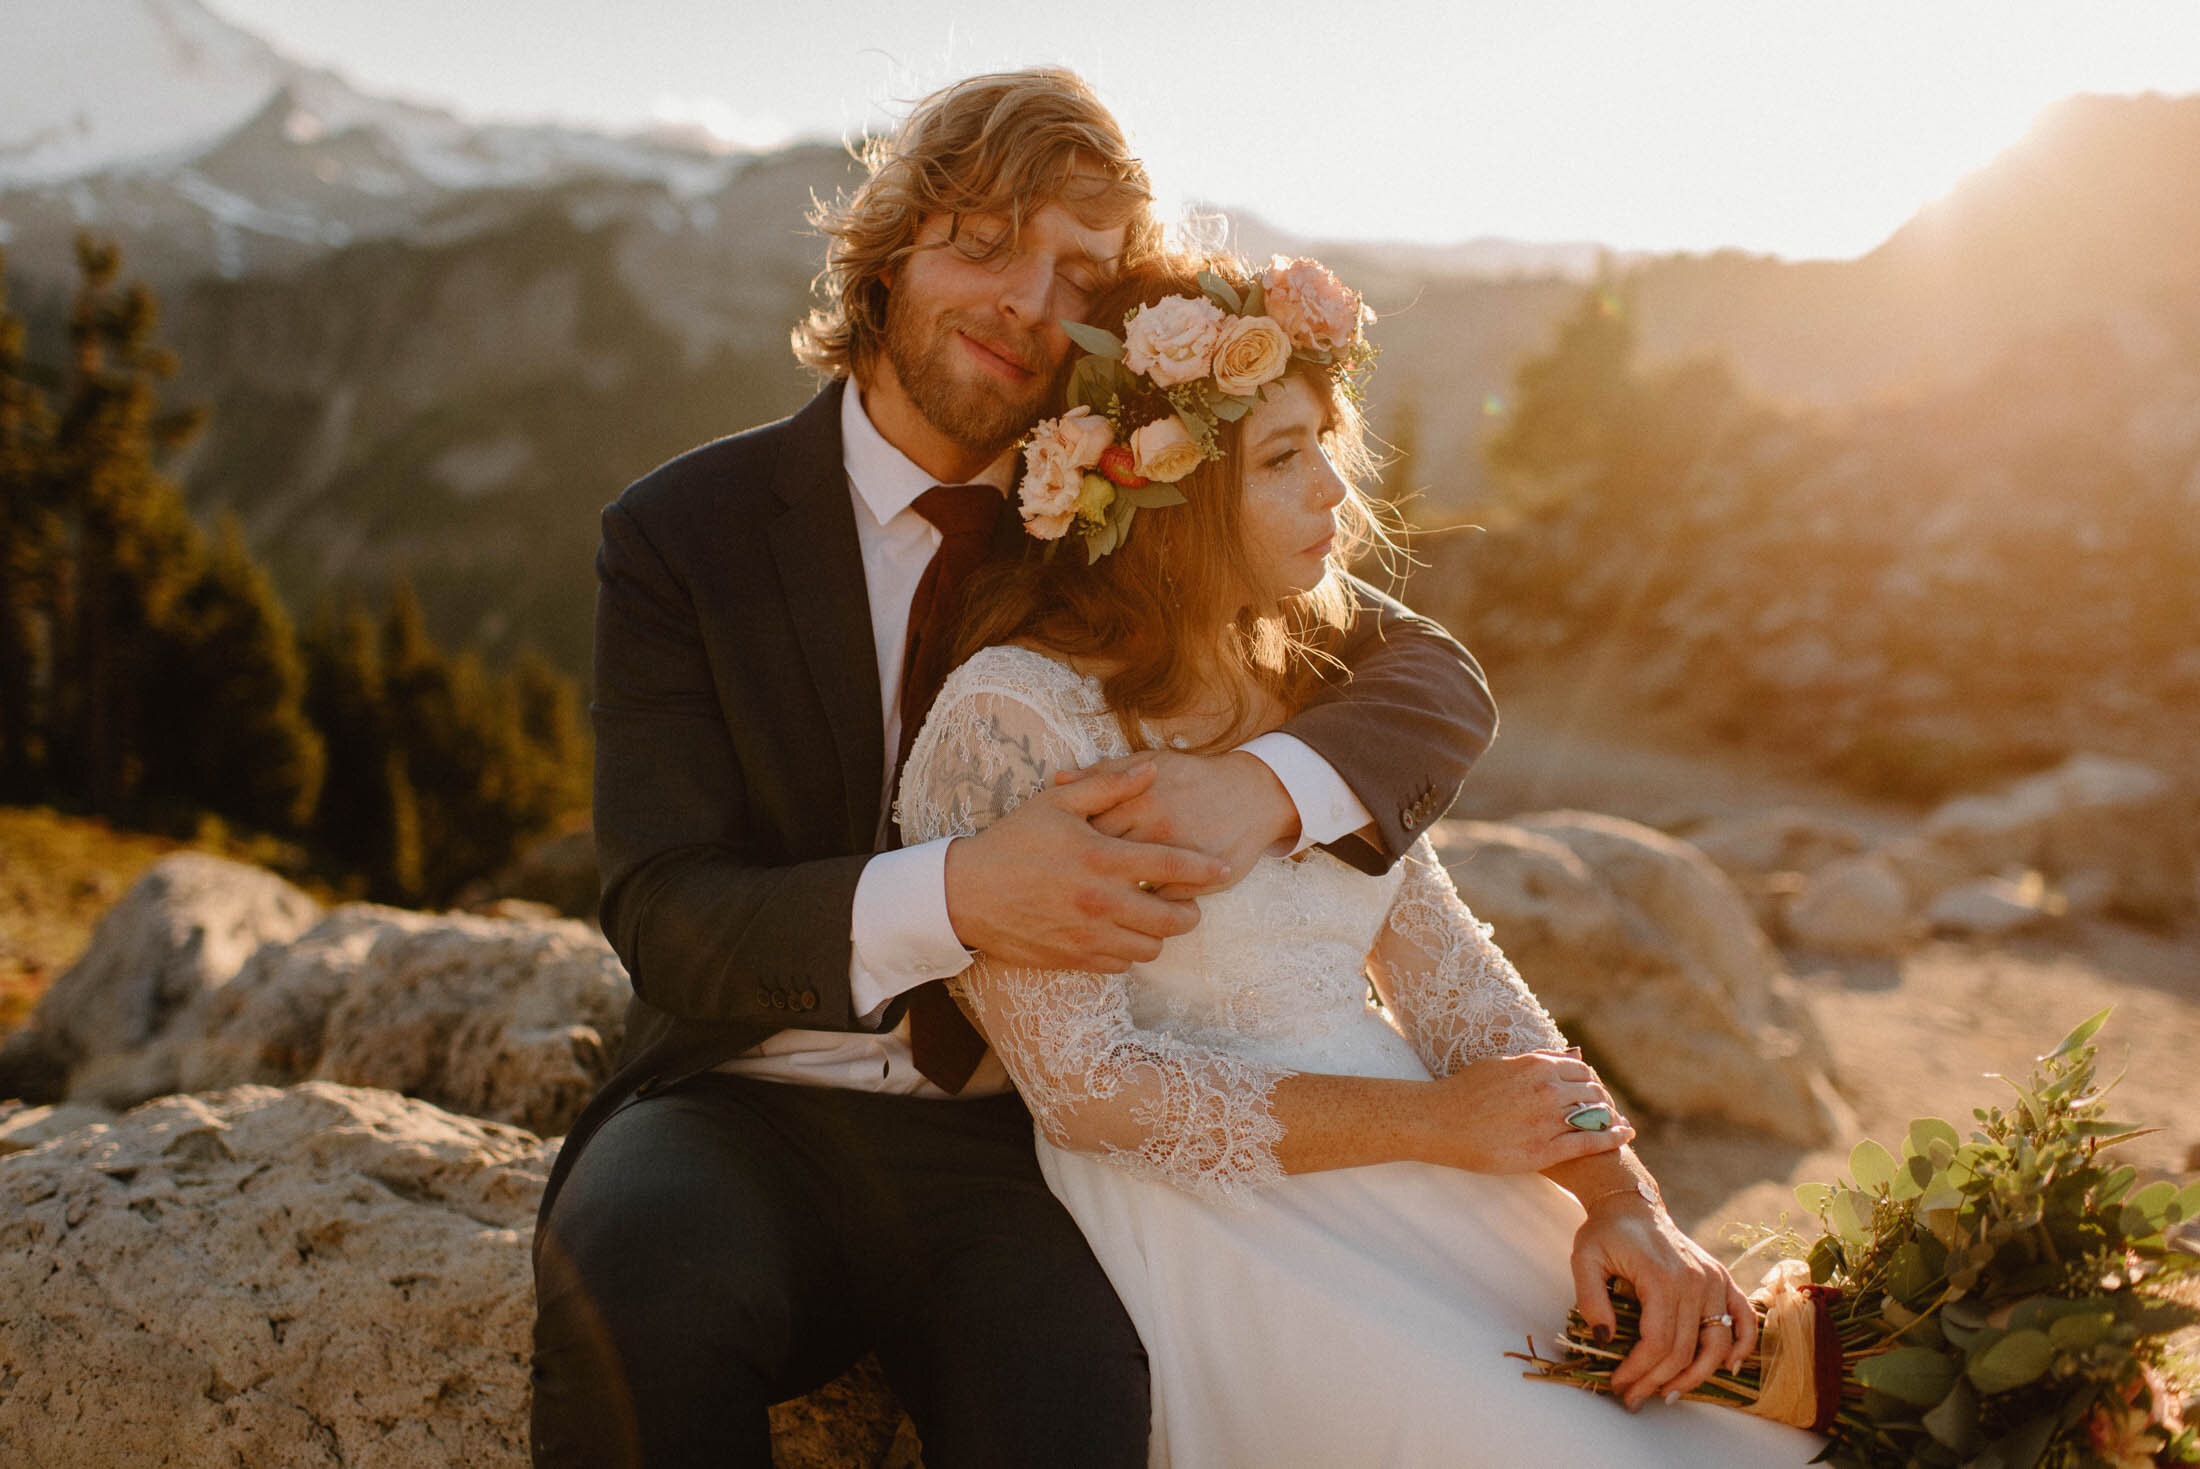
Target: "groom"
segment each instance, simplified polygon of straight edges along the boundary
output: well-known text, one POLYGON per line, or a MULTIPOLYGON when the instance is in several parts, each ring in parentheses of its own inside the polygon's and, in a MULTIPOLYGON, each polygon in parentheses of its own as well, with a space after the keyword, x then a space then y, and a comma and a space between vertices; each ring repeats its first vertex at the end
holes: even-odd
POLYGON ((1478 668, 1450 638, 1364 587, 1344 679, 1282 731, 1215 758, 1159 752, 1042 792, 978 836, 894 850, 887 798, 895 771, 940 677, 936 652, 960 573, 1023 542, 1008 498, 1015 438, 1055 406, 1070 346, 1062 330, 1120 270, 1158 247, 1146 177, 1111 116, 1069 72, 1037 70, 968 80, 928 98, 870 159, 869 181, 820 220, 832 240, 821 308, 795 333, 798 355, 833 381, 793 418, 704 446, 643 477, 603 513, 593 710, 603 926, 635 983, 622 1066, 571 1130, 546 1190, 537 1231, 533 1433, 537 1464, 769 1464, 767 1405, 816 1387, 875 1349, 935 1468, 971 1464, 1144 1464, 1148 1407, 1144 1350, 1079 1234, 1038 1177, 1028 1115, 939 984, 979 950, 1030 968, 1123 970, 1199 920, 1186 895, 1226 885, 1270 846, 1318 843, 1379 872, 1449 805, 1495 724, 1478 668))

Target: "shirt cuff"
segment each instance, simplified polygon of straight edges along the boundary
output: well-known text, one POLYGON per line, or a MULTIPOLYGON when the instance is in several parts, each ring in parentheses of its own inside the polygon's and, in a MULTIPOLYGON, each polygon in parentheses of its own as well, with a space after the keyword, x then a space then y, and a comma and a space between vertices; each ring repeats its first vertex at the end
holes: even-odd
POLYGON ((1299 840, 1291 853, 1337 840, 1370 824, 1373 817, 1335 769, 1301 740, 1280 731, 1272 731, 1251 740, 1237 748, 1260 759, 1276 776, 1300 814, 1299 840))
POLYGON ((945 854, 953 837, 875 855, 862 869, 853 898, 851 921, 852 955, 850 969, 851 1009, 864 1025, 874 1025, 892 999, 922 984, 962 972, 975 956, 958 941, 949 916, 945 890, 945 854))

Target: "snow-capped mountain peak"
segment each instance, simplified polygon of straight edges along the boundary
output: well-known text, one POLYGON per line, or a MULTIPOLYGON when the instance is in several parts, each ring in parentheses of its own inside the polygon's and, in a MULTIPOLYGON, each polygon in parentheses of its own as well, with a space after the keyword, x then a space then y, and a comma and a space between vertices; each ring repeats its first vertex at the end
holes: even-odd
POLYGON ((288 59, 258 37, 223 20, 192 0, 0 0, 0 31, 11 43, 0 65, 0 186, 50 183, 111 171, 158 171, 184 163, 259 116, 279 92, 291 99, 283 136, 292 145, 309 148, 349 129, 368 128, 383 134, 423 183, 444 190, 545 185, 584 175, 654 179, 688 195, 721 185, 730 166, 725 154, 665 138, 624 138, 572 127, 475 124, 444 110, 372 96, 332 73, 288 59))
POLYGON ((279 87, 302 71, 258 38, 222 20, 191 0, 0 0, 0 33, 10 38, 0 76, 0 183, 59 180, 203 146, 253 116, 279 87))
POLYGON ((85 227, 122 240, 140 266, 157 276, 196 274, 206 263, 225 276, 287 267, 354 240, 411 233, 456 198, 484 190, 521 194, 573 185, 621 190, 634 183, 689 201, 715 193, 749 159, 676 138, 617 136, 572 126, 478 123, 438 108, 371 95, 332 72, 298 63, 192 0, 0 0, 0 167, 0 240, 20 264, 65 258, 74 232, 85 227))

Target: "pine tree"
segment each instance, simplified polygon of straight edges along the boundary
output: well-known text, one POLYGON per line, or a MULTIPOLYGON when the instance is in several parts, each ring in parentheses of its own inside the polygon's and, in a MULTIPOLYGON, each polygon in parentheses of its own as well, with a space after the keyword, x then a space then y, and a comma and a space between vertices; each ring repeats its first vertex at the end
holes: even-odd
POLYGON ((589 799, 591 751, 577 686, 531 647, 518 655, 510 676, 527 769, 522 785, 529 793, 528 823, 537 830, 586 807, 589 799))
POLYGON ((75 356, 55 442, 56 494, 64 542, 55 612, 58 641, 51 759, 71 791, 99 811, 118 811, 133 796, 144 761, 131 736, 144 727, 140 695, 153 653, 154 636, 178 593, 198 574, 204 541, 188 516, 180 492, 157 472, 156 459, 187 441, 200 424, 196 412, 162 413, 156 384, 174 373, 173 357, 152 343, 158 307, 141 283, 118 289, 120 251, 84 236, 77 242, 81 284, 68 331, 75 356))
POLYGON ((1598 478, 1615 461, 1622 427, 1636 419, 1636 380, 1632 369, 1636 340, 1629 299, 1608 280, 1587 290, 1561 325, 1553 347, 1525 363, 1517 372, 1514 411, 1486 446, 1487 459, 1512 503, 1531 510, 1566 501, 1598 478))
POLYGON ((62 541, 52 468, 53 419, 43 394, 30 379, 24 352, 24 324, 7 309, 4 252, 0 252, 0 795, 21 800, 32 794, 43 766, 46 746, 42 694, 51 686, 52 613, 55 573, 62 541))
POLYGON ((156 650, 140 714, 149 722, 133 742, 144 764, 142 799, 190 810, 212 810, 265 830, 296 831, 309 819, 323 777, 325 744, 304 713, 305 671, 290 620, 265 570, 250 557, 235 517, 224 516, 215 546, 173 604, 153 640, 156 650))
POLYGON ((355 604, 340 611, 324 605, 303 642, 307 672, 305 712, 325 744, 325 773, 309 829, 316 846, 344 867, 365 876, 371 895, 387 901, 416 901, 422 885, 417 813, 402 753, 392 736, 383 680, 380 629, 365 608, 355 604))
POLYGON ((510 749, 495 692, 476 654, 447 655, 428 635, 419 603, 409 584, 400 583, 393 592, 381 626, 384 688, 389 720, 416 808, 419 834, 421 897, 448 900, 467 880, 492 872, 509 853, 515 839, 507 796, 512 776, 510 749))
POLYGON ((381 626, 383 698, 392 741, 411 795, 420 851, 417 897, 445 902, 469 881, 495 872, 510 860, 522 843, 585 803, 587 768, 575 690, 538 657, 524 658, 511 675, 493 681, 475 653, 446 654, 428 635, 417 597, 402 582, 394 589, 381 626))

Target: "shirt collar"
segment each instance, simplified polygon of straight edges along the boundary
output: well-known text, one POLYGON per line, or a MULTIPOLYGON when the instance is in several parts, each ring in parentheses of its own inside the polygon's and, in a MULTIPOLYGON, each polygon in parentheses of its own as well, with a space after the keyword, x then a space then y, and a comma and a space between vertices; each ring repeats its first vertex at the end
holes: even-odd
MULTIPOLYGON (((860 385, 851 380, 842 396, 841 421, 844 464, 853 488, 879 525, 883 526, 938 482, 881 435, 862 406, 860 385)), ((972 481, 992 485, 1006 494, 1014 474, 1015 450, 1006 451, 972 481)))

